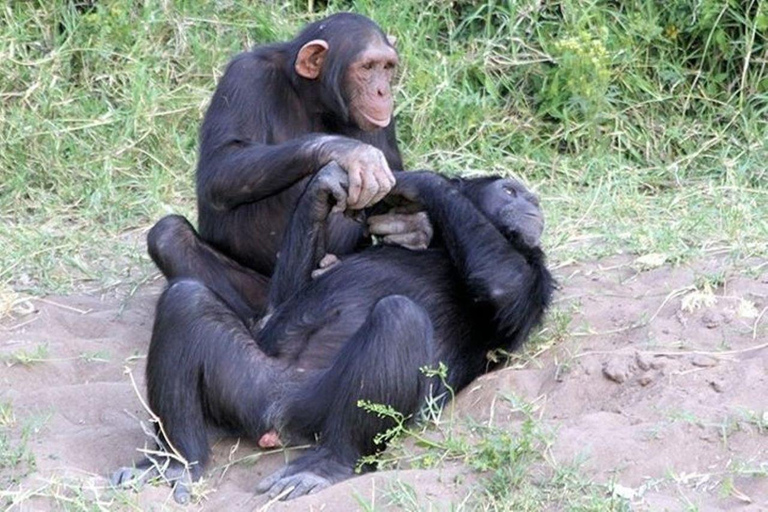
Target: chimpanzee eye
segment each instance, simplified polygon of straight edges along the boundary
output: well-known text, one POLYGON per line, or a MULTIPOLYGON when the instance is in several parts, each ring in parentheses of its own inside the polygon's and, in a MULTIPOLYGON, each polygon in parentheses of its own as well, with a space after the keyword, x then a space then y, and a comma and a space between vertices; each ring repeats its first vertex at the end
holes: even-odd
POLYGON ((372 69, 374 65, 373 62, 369 62, 371 61, 367 62, 362 66, 364 70, 370 70, 372 69))
POLYGON ((513 188, 509 187, 511 188, 505 188, 505 193, 509 195, 514 198, 515 197, 517 197, 517 191, 513 188))

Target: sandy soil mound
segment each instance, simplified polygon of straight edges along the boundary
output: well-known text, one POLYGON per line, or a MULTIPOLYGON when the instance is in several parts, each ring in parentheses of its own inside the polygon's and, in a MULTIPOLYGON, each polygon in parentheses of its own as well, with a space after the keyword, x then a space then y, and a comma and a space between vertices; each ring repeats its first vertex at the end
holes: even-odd
MULTIPOLYGON (((764 263, 733 277, 718 275, 721 263, 713 261, 680 268, 658 267, 648 270, 624 257, 590 264, 559 268, 561 288, 544 337, 560 328, 562 340, 528 362, 482 377, 459 397, 455 409, 477 421, 512 430, 519 426, 520 416, 497 406, 498 396, 513 394, 534 404, 538 420, 554 433, 551 456, 560 461, 581 460, 584 477, 606 483, 639 510, 768 510, 768 270, 764 263)), ((35 312, 4 319, 0 332, 0 447, 0 505, 23 511, 68 507, 161 509, 174 506, 166 486, 149 486, 138 493, 109 491, 103 475, 140 457, 135 450, 149 441, 139 424, 147 418, 127 371, 143 395, 143 369, 155 302, 161 287, 153 284, 126 301, 112 297, 74 296, 33 299, 35 312)), ((203 487, 204 499, 187 509, 234 510, 356 510, 371 502, 386 509, 386 482, 405 482, 416 491, 418 505, 425 509, 442 510, 467 499, 483 477, 459 462, 448 462, 438 469, 389 471, 366 475, 289 504, 272 504, 252 493, 257 480, 283 465, 284 453, 258 455, 255 445, 226 438, 215 445, 212 469, 203 487)))

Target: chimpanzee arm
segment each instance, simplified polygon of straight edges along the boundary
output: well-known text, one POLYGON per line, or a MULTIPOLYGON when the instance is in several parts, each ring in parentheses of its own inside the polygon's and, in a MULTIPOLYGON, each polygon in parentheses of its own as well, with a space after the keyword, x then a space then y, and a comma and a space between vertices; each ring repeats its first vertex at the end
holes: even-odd
POLYGON ((479 306, 485 305, 493 308, 499 331, 512 346, 523 340, 531 327, 537 323, 548 303, 552 286, 551 276, 545 266, 543 253, 539 248, 527 246, 522 240, 508 240, 499 231, 458 188, 445 179, 431 173, 411 172, 397 174, 397 184, 393 193, 401 192, 405 196, 418 201, 424 206, 451 259, 479 306))
POLYGON ((206 115, 201 132, 201 147, 197 178, 197 190, 200 200, 216 210, 226 210, 279 193, 334 159, 352 176, 350 199, 359 196, 356 187, 364 187, 360 195, 367 198, 360 206, 366 206, 373 193, 367 189, 389 190, 393 182, 386 157, 380 149, 350 137, 315 133, 298 94, 282 71, 259 55, 246 53, 237 57, 227 69, 218 86, 206 115), (371 174, 365 179, 360 178, 361 173, 371 174))
POLYGON ((332 209, 343 209, 346 202, 348 181, 346 172, 336 163, 332 162, 321 169, 308 185, 294 212, 288 229, 284 237, 280 254, 270 285, 268 312, 272 312, 278 306, 294 294, 298 292, 312 279, 311 274, 317 268, 320 261, 326 253, 327 219, 332 209))
POLYGON ((201 159, 198 180, 198 194, 210 205, 216 209, 223 210, 231 209, 245 203, 254 202, 281 192, 329 162, 335 154, 354 149, 362 144, 344 137, 318 134, 310 134, 275 145, 239 141, 234 138, 219 149, 201 159))

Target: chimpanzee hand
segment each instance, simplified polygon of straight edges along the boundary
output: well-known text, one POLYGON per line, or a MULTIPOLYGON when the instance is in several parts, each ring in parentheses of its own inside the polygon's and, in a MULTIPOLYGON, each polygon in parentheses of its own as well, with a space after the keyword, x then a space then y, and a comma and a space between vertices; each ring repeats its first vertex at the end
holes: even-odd
POLYGON ((362 143, 356 143, 342 149, 333 151, 331 159, 339 163, 348 174, 349 180, 347 207, 355 210, 359 210, 377 203, 390 191, 395 184, 395 179, 382 151, 370 145, 362 143))
POLYGON ((444 185, 448 183, 445 179, 430 172, 416 171, 394 173, 397 181, 386 200, 388 204, 395 206, 387 214, 372 216, 368 219, 370 234, 382 236, 384 243, 402 246, 411 250, 424 249, 429 246, 434 232, 431 222, 421 203, 421 192, 430 187, 444 185))
POLYGON ((450 183, 445 178, 432 172, 426 171, 400 171, 394 173, 396 180, 396 184, 392 189, 387 199, 387 204, 400 205, 404 204, 408 206, 414 211, 423 210, 422 201, 423 192, 433 187, 447 186, 450 183))
POLYGON ((381 236, 385 244, 401 246, 411 250, 426 249, 430 244, 433 234, 433 227, 426 212, 422 211, 413 212, 413 208, 407 206, 392 208, 388 213, 369 217, 367 222, 370 234, 381 236))
POLYGON ((348 194, 347 189, 349 185, 349 180, 347 172, 337 163, 332 161, 319 170, 308 186, 307 193, 313 198, 312 205, 312 217, 319 220, 325 220, 330 212, 342 212, 347 208, 348 202, 348 194), (330 204, 334 206, 329 208, 330 204))

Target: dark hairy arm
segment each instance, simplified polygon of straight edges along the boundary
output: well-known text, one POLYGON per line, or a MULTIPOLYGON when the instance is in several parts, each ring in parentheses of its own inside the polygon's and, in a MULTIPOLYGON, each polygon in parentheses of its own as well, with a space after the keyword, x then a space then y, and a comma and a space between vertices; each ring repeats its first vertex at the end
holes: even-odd
POLYGON ((348 177, 339 164, 331 163, 321 169, 313 178, 302 196, 292 217, 290 225, 285 235, 281 252, 270 286, 269 299, 269 312, 273 311, 290 297, 299 292, 310 282, 312 273, 326 253, 326 225, 331 211, 343 211, 347 198, 348 177))
POLYGON ((331 161, 337 161, 350 176, 350 207, 357 209, 377 202, 395 184, 384 151, 348 136, 315 132, 322 127, 308 117, 305 101, 294 88, 281 66, 259 54, 251 52, 240 55, 229 65, 216 90, 202 126, 200 157, 197 175, 198 196, 215 210, 228 210, 278 194, 331 161))
POLYGON ((393 192, 423 205, 451 260, 477 303, 492 308, 500 335, 506 338, 505 346, 513 347, 523 340, 533 325, 538 322, 550 299, 552 284, 551 277, 545 266, 543 252, 537 247, 528 246, 520 239, 508 240, 473 203, 454 185, 444 178, 429 172, 397 173, 397 184, 393 192))
POLYGON ((319 134, 309 134, 275 145, 245 141, 232 140, 200 161, 201 172, 198 178, 198 193, 212 207, 219 210, 230 210, 242 204, 258 201, 281 192, 331 161, 338 152, 353 149, 359 144, 343 137, 319 134))

